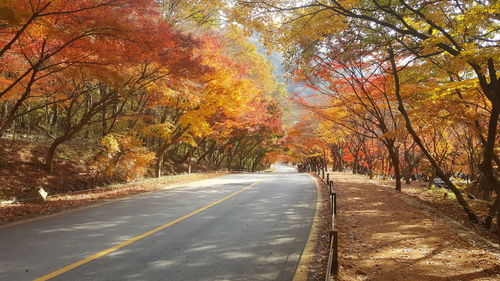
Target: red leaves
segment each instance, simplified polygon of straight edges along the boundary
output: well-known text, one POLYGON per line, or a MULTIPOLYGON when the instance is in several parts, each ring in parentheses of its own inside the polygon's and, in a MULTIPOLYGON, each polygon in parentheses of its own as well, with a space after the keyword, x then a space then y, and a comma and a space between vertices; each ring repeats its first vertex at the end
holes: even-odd
POLYGON ((9 73, 20 81, 14 80, 0 89, 0 98, 11 91, 7 87, 23 84, 30 76, 25 74, 36 70, 40 74, 34 79, 40 79, 76 65, 83 65, 87 67, 100 67, 111 64, 115 66, 126 63, 141 63, 154 61, 169 68, 171 73, 186 75, 190 72, 186 69, 201 65, 192 55, 194 48, 198 45, 197 41, 172 29, 169 25, 159 19, 158 7, 150 0, 97 0, 75 1, 39 1, 35 7, 33 1, 18 0, 14 3, 8 2, 5 8, 17 15, 16 25, 8 25, 1 28, 2 34, 0 41, 0 65, 4 73, 9 73))
MULTIPOLYGON (((133 135, 149 146, 132 153, 133 162, 126 159, 122 161, 139 163, 129 170, 143 172, 152 157, 141 157, 156 149, 157 159, 162 158, 167 149, 177 149, 178 144, 195 147, 209 137, 216 141, 249 136, 258 146, 254 153, 265 153, 265 146, 282 133, 280 108, 272 99, 278 84, 272 75, 272 68, 238 28, 211 31, 178 30, 165 21, 157 1, 145 0, 38 0, 10 0, 0 3, 0 31, 3 35, 0 39, 0 102, 8 99, 13 103, 4 108, 6 119, 0 118, 0 135, 12 129, 15 120, 25 116, 36 121, 37 128, 32 130, 30 125, 29 134, 37 135, 42 131, 54 140, 45 160, 47 170, 53 171, 51 164, 58 146, 81 134, 89 144, 106 134, 133 135), (147 134, 141 129, 166 125, 172 128, 155 134, 147 134)), ((124 167, 117 159, 116 167, 124 167)))

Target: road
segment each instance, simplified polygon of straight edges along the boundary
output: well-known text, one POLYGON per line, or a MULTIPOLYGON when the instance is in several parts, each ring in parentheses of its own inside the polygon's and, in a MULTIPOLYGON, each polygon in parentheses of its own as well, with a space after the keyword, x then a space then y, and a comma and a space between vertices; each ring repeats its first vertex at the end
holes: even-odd
POLYGON ((0 280, 101 280, 292 280, 309 234, 316 204, 316 187, 309 175, 297 173, 292 167, 276 166, 274 173, 251 173, 233 174, 145 194, 6 227, 0 229, 0 280))

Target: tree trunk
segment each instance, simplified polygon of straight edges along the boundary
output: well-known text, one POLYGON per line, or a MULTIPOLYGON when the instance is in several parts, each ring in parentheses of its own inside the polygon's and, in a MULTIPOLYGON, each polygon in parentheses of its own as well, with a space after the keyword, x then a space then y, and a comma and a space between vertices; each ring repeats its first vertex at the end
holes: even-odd
MULTIPOLYGON (((196 163, 197 163, 199 166, 204 159, 205 161, 205 159, 207 155, 211 155, 215 149, 216 148, 215 145, 216 143, 214 142, 209 148, 209 149, 204 152, 204 153, 200 155, 196 163)), ((211 158, 210 156, 209 159, 211 158)))
POLYGON ((155 166, 155 176, 156 178, 160 178, 161 177, 162 167, 164 156, 164 154, 162 153, 156 154, 157 158, 155 166))
POLYGON ((492 109, 488 124, 488 129, 486 141, 483 152, 483 159, 479 167, 480 173, 479 184, 485 193, 494 189, 500 195, 500 182, 496 179, 492 164, 491 162, 496 159, 495 150, 495 146, 498 122, 499 121, 500 105, 500 81, 497 77, 497 73, 493 59, 487 59, 487 69, 489 73, 489 83, 487 77, 487 76, 479 65, 473 62, 469 62, 476 73, 482 91, 491 103, 492 109))
POLYGON ((160 144, 157 151, 156 152, 155 174, 156 179, 157 178, 161 177, 162 172, 162 168, 164 157, 166 151, 169 146, 170 145, 165 142, 161 143, 160 144))
POLYGON ((499 110, 493 105, 492 112, 488 124, 488 136, 486 140, 486 144, 484 148, 483 156, 483 160, 479 166, 480 174, 479 180, 479 184, 483 192, 484 199, 489 200, 491 192, 494 190, 498 194, 500 194, 500 182, 496 179, 493 168, 492 163, 494 157, 495 149, 494 151, 495 143, 496 129, 498 125, 499 117, 499 110))
POLYGON ((497 218, 497 225, 499 229, 498 229, 500 232, 500 224, 498 218, 498 217, 500 214, 500 196, 497 196, 497 197, 494 202, 494 203, 490 208, 490 209, 489 213, 484 222, 485 228, 490 229, 494 217, 496 216, 497 218))
POLYGON ((53 160, 55 155, 56 149, 57 151, 58 146, 69 139, 69 135, 64 135, 62 136, 57 138, 53 141, 48 150, 45 161, 45 169, 51 173, 53 172, 53 160))
POLYGON ((412 165, 406 161, 406 167, 404 169, 404 175, 405 183, 407 184, 411 184, 411 180, 410 179, 413 169, 412 165))
POLYGON ((401 191, 401 175, 399 159, 399 154, 396 147, 394 145, 394 141, 388 141, 388 149, 390 158, 394 169, 395 179, 396 183, 395 190, 400 191, 401 191))
POLYGON ((374 175, 373 170, 373 161, 372 159, 368 159, 367 161, 368 167, 368 174, 370 179, 373 179, 374 175))
POLYGON ((30 97, 31 90, 34 83, 35 83, 35 79, 38 72, 37 70, 34 70, 28 83, 23 93, 19 99, 15 102, 9 113, 4 120, 0 120, 0 137, 4 135, 7 129, 9 129, 16 118, 16 114, 18 110, 24 102, 25 101, 30 97))
POLYGON ((359 157, 357 151, 354 157, 353 168, 353 169, 352 173, 355 174, 359 173, 358 172, 358 167, 359 157))

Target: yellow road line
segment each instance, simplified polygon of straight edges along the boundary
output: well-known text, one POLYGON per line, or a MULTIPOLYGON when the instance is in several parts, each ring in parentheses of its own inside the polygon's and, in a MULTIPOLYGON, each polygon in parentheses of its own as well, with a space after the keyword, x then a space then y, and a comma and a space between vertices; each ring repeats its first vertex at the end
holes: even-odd
POLYGON ((43 281, 48 280, 90 262, 128 245, 129 245, 139 240, 171 226, 186 219, 195 215, 207 209, 231 198, 251 188, 264 180, 267 177, 265 177, 252 184, 219 200, 209 204, 188 214, 178 218, 146 232, 114 246, 92 255, 74 263, 59 269, 41 277, 33 280, 36 281, 43 281))

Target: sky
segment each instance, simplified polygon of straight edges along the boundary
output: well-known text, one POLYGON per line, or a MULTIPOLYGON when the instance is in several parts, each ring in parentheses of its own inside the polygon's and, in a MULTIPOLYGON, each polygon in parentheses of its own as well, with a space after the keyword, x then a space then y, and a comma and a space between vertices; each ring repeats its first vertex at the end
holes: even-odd
POLYGON ((293 83, 292 81, 288 81, 285 77, 285 70, 283 66, 284 59, 282 55, 276 51, 272 51, 271 54, 267 54, 267 51, 259 41, 258 35, 254 34, 249 39, 249 41, 257 46, 258 52, 266 56, 271 62, 275 69, 274 73, 277 78, 280 82, 286 83, 286 87, 289 93, 298 93, 302 95, 308 95, 313 93, 312 90, 299 83, 293 83))
MULTIPOLYGON (((311 96, 315 92, 311 89, 306 87, 300 83, 295 83, 285 78, 286 72, 283 66, 283 63, 285 59, 279 52, 273 51, 269 54, 262 44, 259 41, 258 35, 254 34, 249 39, 250 42, 257 46, 257 51, 261 54, 267 57, 272 64, 274 68, 274 74, 278 81, 282 82, 286 84, 286 88, 288 92, 289 97, 292 97, 295 92, 304 97, 311 96)), ((297 104, 293 102, 290 105, 290 114, 288 118, 284 121, 290 125, 292 125, 299 121, 304 109, 297 104)))

